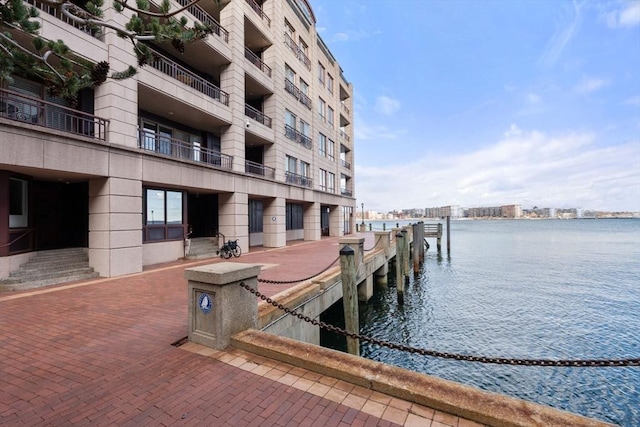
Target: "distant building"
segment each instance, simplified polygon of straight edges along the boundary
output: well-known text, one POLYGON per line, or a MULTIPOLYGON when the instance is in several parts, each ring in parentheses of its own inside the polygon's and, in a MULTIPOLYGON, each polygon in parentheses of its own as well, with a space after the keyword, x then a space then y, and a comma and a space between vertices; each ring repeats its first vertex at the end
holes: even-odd
POLYGON ((442 218, 448 216, 452 218, 458 218, 463 217, 463 209, 458 205, 452 205, 448 206, 439 207, 431 208, 424 208, 424 218, 442 218))
POLYGON ((501 216, 504 218, 509 218, 513 219, 522 217, 522 209, 521 205, 504 205, 506 206, 501 206, 501 216))

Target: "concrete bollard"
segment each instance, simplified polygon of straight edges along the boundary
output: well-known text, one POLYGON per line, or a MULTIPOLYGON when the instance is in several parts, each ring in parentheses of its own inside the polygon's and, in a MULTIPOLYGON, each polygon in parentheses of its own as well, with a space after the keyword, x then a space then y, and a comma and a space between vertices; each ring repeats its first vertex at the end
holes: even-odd
POLYGON ((396 282, 398 305, 404 305, 404 282, 403 271, 402 273, 404 262, 403 263, 404 245, 405 235, 399 231, 396 235, 396 282))
MULTIPOLYGON (((348 332, 358 334, 359 330, 358 297, 356 278, 355 251, 350 246, 346 245, 340 251, 340 257, 341 275, 343 295, 343 305, 345 321, 345 328, 348 332)), ((360 354, 359 343, 359 339, 355 338, 347 337, 347 349, 348 353, 359 356, 360 354)))
POLYGON ((256 296, 239 285, 243 283, 253 289, 257 290, 257 278, 260 272, 261 265, 224 262, 191 268, 185 270, 185 277, 188 281, 188 337, 190 341, 216 349, 224 349, 230 345, 230 337, 236 333, 257 327, 257 312, 258 302, 256 296))

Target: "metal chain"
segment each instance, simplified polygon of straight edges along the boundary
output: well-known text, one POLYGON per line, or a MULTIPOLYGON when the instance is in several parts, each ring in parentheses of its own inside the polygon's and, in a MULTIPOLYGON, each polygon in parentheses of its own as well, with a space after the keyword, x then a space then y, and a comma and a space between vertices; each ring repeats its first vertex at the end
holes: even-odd
POLYGON ((488 357, 450 353, 421 349, 380 340, 359 334, 353 333, 302 314, 279 303, 247 285, 241 281, 240 286, 270 304, 286 313, 326 330, 347 337, 356 339, 392 349, 422 355, 448 359, 483 363, 525 366, 570 367, 617 367, 640 366, 640 358, 601 360, 596 359, 576 360, 528 359, 518 359, 498 357, 488 357))
POLYGON ((257 278, 258 282, 272 284, 290 284, 302 282, 310 279, 319 275, 323 273, 333 266, 340 258, 340 256, 338 256, 333 262, 320 272, 306 278, 301 279, 297 280, 282 281, 274 280, 263 279, 257 278))
POLYGON ((372 247, 369 249, 364 249, 364 248, 362 249, 366 252, 373 250, 377 245, 381 237, 382 236, 378 236, 376 239, 375 243, 374 243, 373 247, 372 247))

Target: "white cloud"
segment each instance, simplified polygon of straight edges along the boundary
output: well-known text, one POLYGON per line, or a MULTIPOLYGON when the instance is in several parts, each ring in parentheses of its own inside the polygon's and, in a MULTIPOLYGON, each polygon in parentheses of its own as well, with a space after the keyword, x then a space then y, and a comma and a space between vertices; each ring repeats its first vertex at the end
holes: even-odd
POLYGON ((333 42, 344 42, 359 41, 368 38, 373 37, 382 33, 380 30, 367 31, 363 30, 345 30, 347 31, 338 32, 333 35, 328 41, 333 42))
POLYGON ((624 3, 622 8, 610 12, 606 14, 605 18, 608 26, 612 28, 629 27, 640 25, 640 2, 636 0, 632 0, 624 3))
POLYGON ((639 95, 629 98, 623 102, 623 105, 629 105, 636 106, 640 106, 640 95, 639 95))
POLYGON ((583 133, 568 133, 561 135, 547 135, 541 132, 521 130, 513 124, 504 138, 491 145, 473 152, 439 157, 425 153, 419 158, 404 164, 385 167, 373 167, 356 164, 357 187, 356 196, 372 209, 386 211, 397 207, 416 208, 457 204, 467 207, 480 206, 498 206, 504 204, 533 204, 546 207, 582 207, 590 209, 640 211, 640 140, 619 146, 599 147, 594 135, 583 133))
POLYGON ((581 93, 588 93, 596 91, 608 85, 609 84, 608 80, 604 79, 594 78, 583 78, 583 80, 574 88, 576 92, 581 93))
POLYGON ((385 96, 379 96, 376 100, 375 106, 375 110, 380 113, 386 115, 391 115, 400 108, 400 103, 398 100, 385 96))
POLYGON ((581 21, 581 14, 580 7, 574 0, 573 5, 572 15, 569 23, 558 27, 548 43, 544 51, 540 60, 544 65, 549 66, 554 65, 561 55, 565 47, 577 32, 581 21))

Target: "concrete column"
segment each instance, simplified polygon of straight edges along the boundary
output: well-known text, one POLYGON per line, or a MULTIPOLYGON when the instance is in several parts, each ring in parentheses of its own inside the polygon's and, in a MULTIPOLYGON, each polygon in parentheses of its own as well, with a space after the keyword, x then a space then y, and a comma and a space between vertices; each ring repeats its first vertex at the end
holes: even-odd
POLYGON ((224 262, 192 268, 185 270, 185 277, 188 281, 188 334, 189 340, 215 349, 223 349, 229 346, 231 336, 235 334, 257 326, 257 308, 258 304, 256 296, 240 285, 243 284, 257 291, 257 278, 261 269, 260 265, 224 262))
POLYGON ((248 227, 248 194, 244 193, 236 192, 234 193, 224 193, 219 195, 219 231, 225 235, 226 239, 238 240, 243 252, 247 252, 249 248, 248 227))
POLYGON ((341 209, 337 206, 331 206, 329 214, 329 220, 330 236, 335 237, 340 237, 344 235, 343 231, 342 222, 342 214, 341 209))
POLYGON ((286 246, 286 202, 284 198, 274 198, 272 199, 263 201, 263 246, 273 248, 286 246))
POLYGON ((321 230, 320 203, 314 202, 316 203, 309 203, 304 205, 303 219, 304 225, 304 241, 316 241, 321 239, 321 230))
MULTIPOLYGON (((377 250, 382 249, 384 252, 386 260, 390 258, 391 252, 390 231, 374 231, 375 240, 375 249, 377 250)), ((389 269, 389 265, 386 261, 384 265, 374 272, 375 279, 375 283, 381 286, 386 287, 388 281, 387 277, 389 269)))
POLYGON ((118 178, 101 178, 89 181, 89 263, 101 276, 108 277, 119 276, 142 271, 142 183, 138 180, 118 178))

